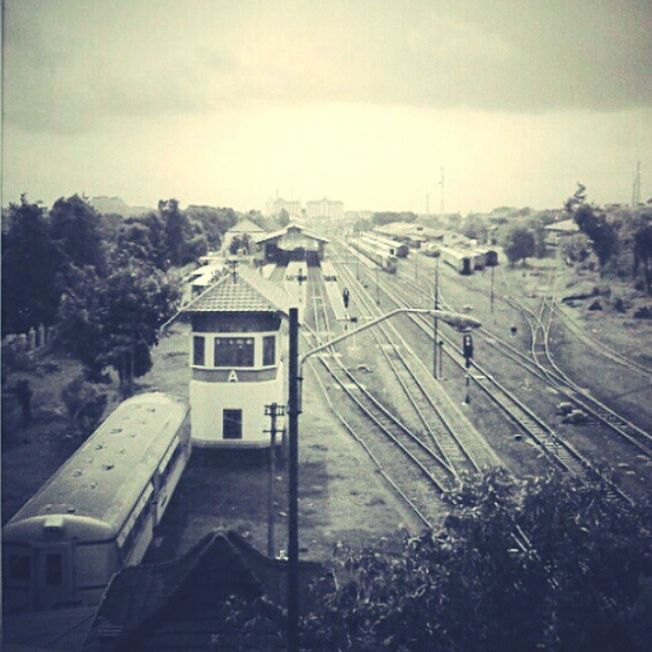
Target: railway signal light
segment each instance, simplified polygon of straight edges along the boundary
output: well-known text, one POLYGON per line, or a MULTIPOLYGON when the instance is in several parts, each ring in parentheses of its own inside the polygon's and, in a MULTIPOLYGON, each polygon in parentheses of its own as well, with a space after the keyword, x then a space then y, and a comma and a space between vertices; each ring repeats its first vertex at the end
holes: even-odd
POLYGON ((342 298, 345 309, 348 309, 350 297, 349 289, 345 287, 343 290, 342 294, 342 298))
POLYGON ((471 361, 473 357, 473 342, 472 335, 467 333, 463 337, 463 354, 465 358, 465 362, 467 370, 471 365, 471 361))

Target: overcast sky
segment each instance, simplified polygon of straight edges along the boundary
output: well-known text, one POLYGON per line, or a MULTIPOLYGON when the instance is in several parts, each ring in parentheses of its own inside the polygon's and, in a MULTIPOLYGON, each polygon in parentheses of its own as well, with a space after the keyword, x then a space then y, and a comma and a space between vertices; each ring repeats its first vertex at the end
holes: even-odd
POLYGON ((432 213, 440 208, 440 167, 445 166, 445 210, 452 211, 487 210, 499 205, 558 207, 581 180, 595 202, 629 202, 637 159, 642 163, 642 199, 652 196, 652 4, 649 0, 443 1, 320 1, 276 2, 165 0, 4 0, 3 204, 19 199, 21 191, 48 204, 63 194, 118 195, 130 204, 155 205, 159 198, 176 197, 182 202, 262 209, 268 196, 279 195, 304 201, 325 196, 344 201, 346 209, 425 211, 427 193, 432 213))

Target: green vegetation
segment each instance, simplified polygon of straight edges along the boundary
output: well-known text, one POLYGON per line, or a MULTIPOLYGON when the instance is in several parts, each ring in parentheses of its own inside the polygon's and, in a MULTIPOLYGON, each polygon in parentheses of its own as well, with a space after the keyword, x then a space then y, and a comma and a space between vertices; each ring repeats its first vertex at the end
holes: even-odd
MULTIPOLYGON (((58 344, 83 363, 88 380, 107 381, 106 369, 113 368, 118 374, 123 395, 131 394, 134 378, 145 374, 151 367, 150 348, 157 343, 157 329, 176 309, 179 293, 167 273, 173 268, 196 260, 207 252, 208 246, 219 247, 225 231, 236 223, 238 215, 234 210, 194 206, 182 212, 176 199, 160 200, 158 210, 130 217, 100 215, 84 196, 75 195, 55 201, 50 211, 22 196, 19 204, 11 204, 3 217, 2 266, 2 334, 24 332, 40 324, 57 326, 58 344)), ((260 219, 259 213, 251 213, 249 219, 260 219)))
MULTIPOLYGON (((652 634, 649 627, 649 593, 652 570, 651 522, 649 505, 633 507, 622 504, 599 484, 583 484, 574 477, 551 474, 519 482, 503 470, 495 470, 478 479, 469 479, 449 497, 449 512, 439 528, 416 537, 405 537, 397 550, 380 547, 355 553, 341 546, 336 552, 334 563, 338 587, 324 581, 315 587, 314 604, 322 605, 302 619, 302 649, 368 651, 376 650, 469 652, 555 650, 560 652, 641 651, 652 648, 652 634)), ((269 621, 283 627, 279 615, 262 609, 254 610, 233 601, 228 616, 235 621, 267 626, 269 621)))

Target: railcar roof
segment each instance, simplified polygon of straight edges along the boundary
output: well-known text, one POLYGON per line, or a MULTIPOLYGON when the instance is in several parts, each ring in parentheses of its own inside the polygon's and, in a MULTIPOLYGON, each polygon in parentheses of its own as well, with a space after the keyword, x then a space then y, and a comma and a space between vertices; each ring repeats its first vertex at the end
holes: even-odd
POLYGON ((66 513, 96 518, 106 522, 117 531, 128 515, 137 498, 142 492, 187 415, 189 409, 185 404, 162 393, 148 393, 133 397, 119 405, 76 452, 60 468, 29 502, 11 519, 10 524, 35 516, 66 513))

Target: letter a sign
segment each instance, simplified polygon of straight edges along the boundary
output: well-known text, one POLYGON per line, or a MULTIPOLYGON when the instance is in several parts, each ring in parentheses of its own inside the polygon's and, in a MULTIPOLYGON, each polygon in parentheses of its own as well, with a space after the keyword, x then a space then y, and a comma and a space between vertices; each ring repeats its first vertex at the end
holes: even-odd
POLYGON ((231 370, 229 373, 228 378, 228 382, 238 382, 238 378, 237 374, 235 370, 231 370))

